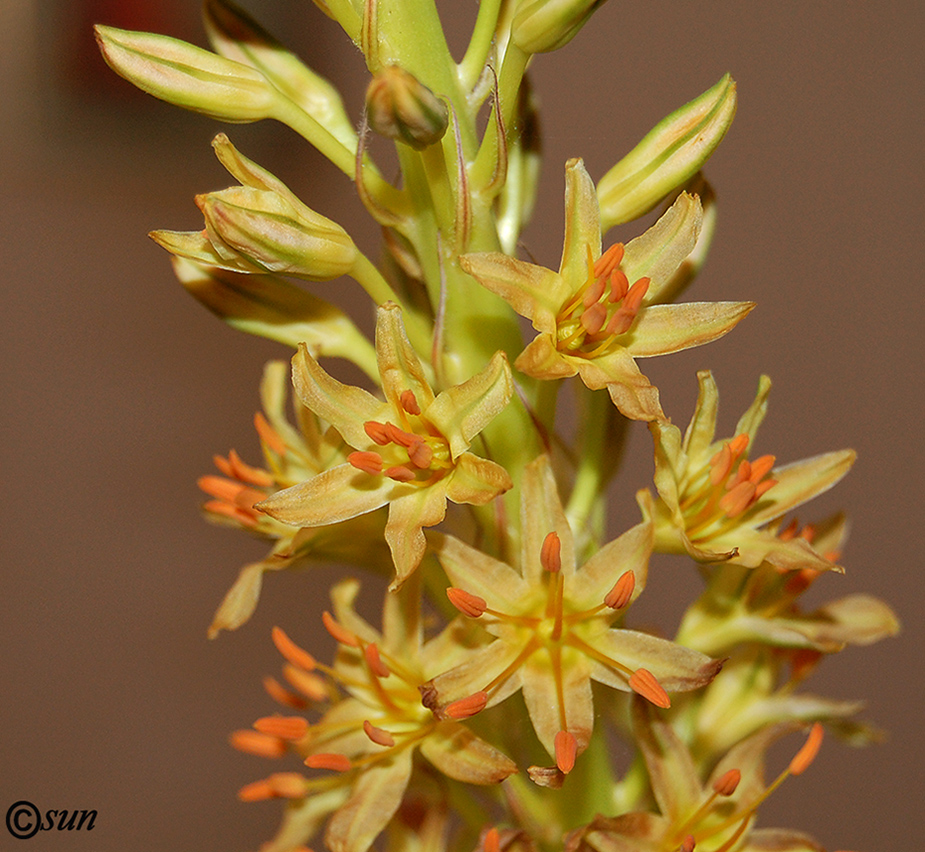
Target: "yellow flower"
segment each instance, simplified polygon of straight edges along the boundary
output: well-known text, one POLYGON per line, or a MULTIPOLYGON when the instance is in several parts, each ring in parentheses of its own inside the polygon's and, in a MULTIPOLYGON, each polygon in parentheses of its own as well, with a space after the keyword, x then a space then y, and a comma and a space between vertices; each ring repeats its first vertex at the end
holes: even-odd
MULTIPOLYGON (((523 534, 520 572, 448 535, 433 535, 437 556, 454 586, 447 591, 451 601, 465 614, 476 619, 494 639, 424 687, 424 702, 443 717, 462 718, 496 704, 521 689, 537 736, 555 761, 559 773, 566 774, 589 742, 593 724, 591 679, 625 692, 634 691, 661 707, 671 705, 666 690, 687 691, 709 683, 722 663, 666 640, 612 625, 645 587, 652 532, 649 522, 641 523, 599 550, 587 563, 577 569, 572 534, 560 501, 548 459, 544 456, 525 467, 521 512, 523 534)), ((561 778, 536 769, 530 775, 540 783, 561 783, 561 778)))
POLYGON ((843 570, 816 551, 802 536, 784 540, 766 526, 836 484, 848 472, 857 454, 851 449, 828 453, 776 468, 774 456, 766 455, 749 462, 749 450, 766 412, 770 380, 762 376, 755 400, 739 421, 733 439, 714 441, 719 393, 710 371, 698 372, 700 391, 694 414, 683 438, 679 429, 671 424, 649 424, 655 440, 655 482, 660 498, 653 508, 648 490, 638 495, 644 514, 654 515, 656 551, 685 552, 701 562, 724 561, 756 569, 764 560, 781 569, 843 570))
MULTIPOLYGON (((437 718, 421 704, 419 687, 448 661, 456 660, 468 650, 457 639, 459 625, 454 623, 425 643, 423 637, 419 586, 413 580, 396 593, 386 593, 381 634, 355 613, 353 605, 360 584, 348 579, 331 590, 335 614, 324 613, 324 623, 339 644, 334 667, 324 666, 292 642, 280 629, 274 629, 274 641, 287 660, 286 678, 305 695, 330 706, 318 722, 310 725, 302 716, 266 717, 255 724, 256 731, 239 731, 232 741, 241 750, 273 757, 295 750, 311 769, 335 771, 336 775, 307 778, 295 773, 277 773, 244 789, 244 798, 284 797, 295 800, 271 849, 286 849, 309 841, 326 816, 331 813, 324 841, 333 852, 364 852, 396 814, 413 773, 415 750, 445 776, 474 785, 496 784, 517 770, 515 763, 475 735, 459 720, 437 718), (346 691, 339 699, 329 681, 346 691)), ((274 682, 269 688, 284 705, 302 706, 299 697, 274 682)))
POLYGON ((274 544, 269 554, 259 561, 245 565, 216 612, 209 630, 212 639, 222 630, 235 630, 250 618, 257 605, 265 572, 297 567, 308 561, 332 560, 367 565, 378 565, 386 555, 382 537, 384 517, 371 515, 332 526, 313 529, 297 528, 280 522, 256 510, 253 505, 276 492, 343 462, 346 456, 345 446, 339 435, 307 410, 299 411, 300 429, 293 428, 286 416, 288 378, 285 362, 273 361, 266 364, 260 388, 263 412, 256 414, 254 420, 264 457, 264 467, 250 466, 233 450, 225 457, 215 455, 214 460, 221 475, 205 475, 197 483, 209 497, 202 509, 210 520, 244 529, 262 538, 273 540, 274 544))
POLYGON ((385 402, 359 388, 344 385, 327 374, 302 345, 293 360, 293 380, 297 396, 306 407, 333 425, 354 451, 346 461, 257 504, 256 508, 285 523, 308 527, 331 524, 361 515, 388 504, 389 514, 385 534, 396 568, 395 588, 402 583, 420 563, 426 546, 422 529, 442 522, 448 501, 484 505, 513 486, 510 477, 500 465, 467 452, 472 440, 507 405, 514 388, 504 353, 497 353, 483 371, 466 381, 435 395, 405 334, 399 307, 389 302, 378 309, 376 333, 377 360, 385 402))
POLYGON ((818 751, 822 737, 822 726, 813 725, 806 741, 783 772, 769 786, 763 781, 765 753, 775 740, 796 729, 795 725, 769 726, 731 749, 713 769, 704 783, 689 749, 668 722, 661 719, 642 701, 634 703, 633 722, 635 737, 647 767, 653 795, 659 812, 637 811, 614 817, 598 816, 587 826, 571 834, 565 846, 571 852, 694 852, 769 852, 823 852, 822 847, 804 833, 779 829, 753 829, 757 809, 788 776, 800 774, 808 768, 818 751))
POLYGON ((516 368, 538 379, 556 379, 578 375, 591 390, 607 388, 615 405, 627 418, 642 420, 665 420, 656 389, 640 371, 634 359, 671 353, 710 342, 730 331, 755 305, 751 302, 692 303, 679 305, 659 305, 662 296, 672 291, 672 278, 694 247, 701 226, 702 210, 698 199, 684 192, 648 232, 624 246, 618 243, 601 254, 601 226, 596 190, 580 159, 566 163, 566 219, 564 247, 559 273, 494 252, 464 255, 459 259, 462 268, 488 289, 505 299, 540 332, 515 361, 516 368))

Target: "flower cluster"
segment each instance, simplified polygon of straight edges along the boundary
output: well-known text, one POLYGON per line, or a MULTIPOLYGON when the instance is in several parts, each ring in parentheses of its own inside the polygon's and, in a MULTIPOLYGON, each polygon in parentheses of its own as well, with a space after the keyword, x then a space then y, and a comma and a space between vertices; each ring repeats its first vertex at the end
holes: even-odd
MULTIPOLYGON (((532 59, 569 43, 603 3, 598 0, 482 0, 468 47, 459 62, 450 55, 433 0, 315 0, 364 54, 370 78, 358 132, 336 89, 228 0, 205 0, 204 11, 212 52, 165 36, 97 27, 101 51, 115 71, 158 98, 233 124, 272 118, 287 124, 347 176, 386 239, 379 267, 363 254, 346 228, 307 206, 280 179, 239 152, 223 132, 214 139, 214 152, 237 184, 195 198, 205 222, 201 232, 152 232, 190 295, 235 328, 291 347, 291 361, 267 364, 254 423, 264 459, 253 465, 232 449, 200 480, 206 517, 271 541, 267 557, 244 568, 217 611, 208 633, 237 629, 252 616, 266 572, 335 561, 372 573, 387 583, 379 628, 356 612, 359 580, 338 581, 320 620, 338 647, 327 665, 292 639, 304 626, 273 629, 286 683, 267 677, 266 692, 282 709, 230 737, 236 749, 285 764, 239 791, 242 801, 284 799, 286 816, 264 852, 292 852, 321 841, 334 852, 438 852, 564 850, 571 852, 812 852, 823 847, 798 831, 758 827, 760 805, 787 778, 805 772, 822 743, 824 728, 859 743, 877 732, 856 718, 859 704, 814 695, 802 687, 825 655, 895 635, 899 623, 886 603, 856 594, 813 608, 801 596, 840 575, 846 528, 843 515, 802 527, 791 512, 841 480, 854 462, 853 450, 830 452, 784 466, 754 450, 771 388, 767 377, 731 434, 718 438, 718 389, 710 372, 700 372, 697 407, 683 435, 637 360, 707 344, 734 330, 755 305, 751 301, 676 302, 704 264, 714 232, 715 197, 701 170, 734 120, 737 88, 729 75, 663 120, 595 183, 578 157, 565 164, 565 237, 558 271, 516 256, 537 193, 538 120, 526 73, 532 59), (653 552, 696 563, 705 585, 674 628, 644 629, 633 621, 633 603, 645 592, 653 552), (633 421, 653 438, 652 486, 622 503, 620 534, 608 533, 607 516, 623 439, 633 421), (374 339, 324 296, 324 283, 346 276, 366 291, 376 310, 374 339), (803 729, 809 734, 787 767, 770 784, 764 778, 770 745, 803 729), (557 417, 557 389, 572 377, 579 428, 569 437, 557 417), (391 183, 376 164, 372 144, 377 136, 394 142, 401 175, 391 183), (661 206, 653 225, 605 248, 608 230, 661 206), (331 359, 344 359, 364 376, 359 387, 340 381, 331 359), (619 739, 636 750, 625 762, 619 739), (523 340, 521 317, 536 331, 523 340)), ((306 599, 321 597, 309 576, 306 599)))

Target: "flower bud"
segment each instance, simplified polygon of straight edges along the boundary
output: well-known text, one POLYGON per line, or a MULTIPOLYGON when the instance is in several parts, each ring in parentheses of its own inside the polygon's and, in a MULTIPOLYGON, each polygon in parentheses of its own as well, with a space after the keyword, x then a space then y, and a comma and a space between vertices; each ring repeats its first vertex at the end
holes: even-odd
POLYGON ((253 122, 270 116, 278 96, 277 91, 259 71, 174 38, 155 34, 129 31, 98 25, 94 30, 104 58, 113 70, 147 93, 173 104, 221 120, 240 123, 253 122))
POLYGON ((512 31, 513 42, 524 51, 531 54, 553 51, 564 46, 575 36, 596 8, 603 4, 604 0, 522 0, 514 17, 512 31))
POLYGON ((700 96, 664 119, 625 157, 604 175, 597 187, 603 230, 643 215, 698 172, 722 139, 734 118, 737 102, 735 81, 727 74, 715 85, 700 96))
POLYGON ((291 198, 274 191, 245 187, 233 187, 228 189, 199 196, 196 200, 205 217, 206 234, 217 254, 227 261, 242 258, 266 271, 292 275, 316 281, 333 279, 351 271, 358 254, 355 245, 343 228, 291 198))
POLYGON ((370 127, 376 132, 391 139, 404 142, 417 150, 430 146, 442 138, 448 126, 448 111, 444 102, 412 75, 397 65, 383 67, 373 78, 366 91, 366 105, 370 127))
POLYGON ((332 84, 312 71, 296 56, 244 12, 227 0, 206 0, 203 11, 205 27, 213 48, 220 55, 253 68, 351 150, 356 150, 356 135, 353 124, 347 115, 338 91, 332 84))

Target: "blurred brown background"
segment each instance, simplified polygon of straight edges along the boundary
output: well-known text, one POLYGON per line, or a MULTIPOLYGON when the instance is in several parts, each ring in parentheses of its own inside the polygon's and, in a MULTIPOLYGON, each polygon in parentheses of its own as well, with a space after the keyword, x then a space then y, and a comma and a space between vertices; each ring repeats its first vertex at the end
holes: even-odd
MULTIPOLYGON (((227 734, 271 710, 260 677, 279 668, 268 630, 276 622, 309 643, 336 569, 270 577, 255 619, 238 633, 207 642, 204 628, 241 564, 262 555, 263 545, 202 522, 195 479, 232 446, 256 461, 251 421, 262 363, 286 350, 233 332, 193 303, 173 280, 165 254, 144 236, 151 228, 200 228, 192 195, 230 183, 211 153, 209 139, 223 128, 242 151, 270 168, 320 211, 345 224, 371 252, 376 241, 345 180, 282 126, 222 126, 137 94, 102 66, 88 29, 92 21, 163 31, 204 44, 195 0, 152 3, 8 0, 0 3, 0 255, 2 259, 3 563, 0 585, 0 811, 22 798, 45 808, 97 809, 93 832, 41 833, 21 846, 0 828, 0 849, 60 850, 195 849, 210 852, 255 849, 276 827, 276 804, 241 805, 234 792, 270 768, 227 747, 227 734)), ((729 431, 766 370, 776 382, 759 448, 785 461, 851 445, 860 458, 849 478, 800 517, 807 521, 844 507, 854 521, 844 577, 824 578, 818 600, 866 590, 891 601, 905 623, 900 638, 828 659, 811 687, 820 694, 868 700, 865 716, 891 732, 887 743, 858 752, 829 739, 811 771, 785 784, 762 811, 762 824, 801 827, 828 846, 878 852, 909 850, 923 837, 921 699, 923 574, 921 540, 922 3, 678 3, 611 0, 567 49, 534 62, 534 82, 543 107, 546 159, 539 213, 525 240, 539 261, 556 266, 562 231, 562 166, 567 157, 582 156, 596 179, 663 116, 731 71, 739 83, 740 114, 707 171, 718 192, 720 221, 709 264, 690 294, 693 299, 755 299, 760 306, 731 336, 708 347, 646 363, 670 416, 686 424, 696 394, 695 369, 713 368, 723 397, 722 424, 729 431)), ((365 81, 360 56, 308 0, 245 3, 319 71, 342 80, 348 108, 357 117, 365 81)), ((615 534, 634 520, 630 496, 652 473, 649 436, 637 428, 613 523, 615 534)), ((652 585, 669 598, 664 625, 698 585, 687 565, 661 564, 652 585)), ((475 0, 443 2, 447 19, 472 20, 475 0)), ((318 290, 355 296, 341 281, 318 290)), ((469 24, 452 25, 458 50, 469 24)), ((332 643, 323 635, 313 647, 324 657, 332 643)))

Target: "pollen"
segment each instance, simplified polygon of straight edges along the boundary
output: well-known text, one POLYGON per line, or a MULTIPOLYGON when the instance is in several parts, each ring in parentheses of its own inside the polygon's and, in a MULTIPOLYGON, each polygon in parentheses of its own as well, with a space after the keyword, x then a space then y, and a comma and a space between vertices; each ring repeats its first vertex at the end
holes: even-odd
POLYGON ((629 685, 632 690, 658 707, 665 709, 671 707, 669 695, 650 671, 644 668, 638 668, 629 679, 629 685))
POLYGON ((414 472, 406 466, 400 465, 389 467, 385 472, 386 476, 398 482, 404 483, 413 482, 416 478, 414 472))

